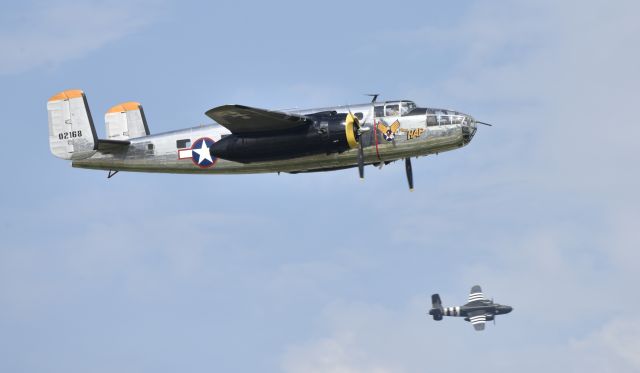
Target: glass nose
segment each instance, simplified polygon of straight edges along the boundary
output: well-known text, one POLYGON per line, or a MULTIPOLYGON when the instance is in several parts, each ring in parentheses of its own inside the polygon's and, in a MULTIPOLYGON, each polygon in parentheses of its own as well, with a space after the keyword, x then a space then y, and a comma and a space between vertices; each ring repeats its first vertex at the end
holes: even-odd
POLYGON ((471 116, 469 115, 465 115, 465 124, 466 124, 472 127, 475 127, 476 125, 475 119, 471 116))
POLYGON ((474 136, 477 129, 475 120, 472 116, 468 115, 464 115, 464 121, 462 127, 462 131, 463 137, 465 144, 470 142, 473 137, 474 136))

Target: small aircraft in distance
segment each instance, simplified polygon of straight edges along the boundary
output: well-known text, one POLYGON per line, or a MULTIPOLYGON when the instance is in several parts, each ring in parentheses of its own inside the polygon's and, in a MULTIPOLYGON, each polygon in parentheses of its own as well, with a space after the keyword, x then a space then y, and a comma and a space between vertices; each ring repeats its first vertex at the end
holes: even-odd
POLYGON ((472 116, 449 110, 417 107, 415 103, 407 100, 376 102, 377 95, 367 104, 298 110, 272 111, 240 105, 224 105, 209 110, 205 114, 218 123, 151 135, 142 107, 138 102, 127 102, 113 106, 105 115, 106 139, 98 139, 85 94, 80 90, 66 90, 51 97, 47 102, 50 149, 56 157, 72 161, 72 167, 107 170, 109 178, 121 171, 203 174, 221 174, 283 172, 294 173, 327 171, 358 167, 360 177, 364 178, 364 166, 371 164, 381 167, 393 161, 404 159, 409 188, 413 190, 413 178, 410 158, 456 149, 468 144, 476 132, 478 124, 487 124, 475 120, 472 116))
POLYGON ((485 299, 483 295, 481 287, 475 284, 471 289, 467 303, 463 306, 449 307, 443 307, 439 294, 432 294, 432 308, 429 312, 429 315, 432 315, 434 320, 441 321, 444 316, 464 317, 464 321, 470 321, 476 331, 484 330, 486 321, 495 321, 495 316, 510 313, 513 309, 512 307, 495 303, 491 300, 485 299))

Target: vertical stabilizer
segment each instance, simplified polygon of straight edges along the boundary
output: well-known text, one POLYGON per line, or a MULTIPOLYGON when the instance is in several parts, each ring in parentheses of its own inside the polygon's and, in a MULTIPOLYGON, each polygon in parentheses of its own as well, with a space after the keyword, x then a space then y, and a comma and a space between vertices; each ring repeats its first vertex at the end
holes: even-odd
POLYGON ((137 102, 127 102, 113 106, 105 115, 105 119, 107 139, 112 140, 125 140, 149 135, 150 133, 141 104, 137 102))
POLYGON ((95 153, 97 142, 97 137, 87 101, 83 91, 79 90, 66 90, 55 95, 50 98, 47 104, 49 129, 49 139, 51 152, 57 157, 64 159, 82 159, 90 157, 95 153))
POLYGON ((432 302, 432 308, 429 312, 429 314, 433 316, 433 319, 438 321, 442 320, 444 312, 444 311, 441 300, 439 294, 434 294, 431 296, 432 302))

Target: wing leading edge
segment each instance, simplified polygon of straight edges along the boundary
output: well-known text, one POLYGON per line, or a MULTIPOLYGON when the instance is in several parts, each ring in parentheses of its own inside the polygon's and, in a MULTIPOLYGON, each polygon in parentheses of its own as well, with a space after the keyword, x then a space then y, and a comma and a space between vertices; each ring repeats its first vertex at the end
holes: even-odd
POLYGON ((304 116, 256 108, 240 105, 224 105, 209 110, 205 114, 235 134, 244 134, 288 130, 313 124, 313 120, 304 116))

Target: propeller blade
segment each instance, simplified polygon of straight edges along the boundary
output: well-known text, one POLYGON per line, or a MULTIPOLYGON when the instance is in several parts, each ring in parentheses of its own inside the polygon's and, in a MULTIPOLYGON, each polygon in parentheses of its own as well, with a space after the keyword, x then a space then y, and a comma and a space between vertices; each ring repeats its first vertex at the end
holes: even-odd
POLYGON ((410 158, 408 157, 409 158, 405 158, 405 166, 407 179, 409 186, 410 191, 413 191, 414 186, 413 183, 413 176, 411 162, 410 158))
MULTIPOLYGON (((493 317, 493 323, 495 327, 496 324, 496 314, 494 314, 493 317)), ((494 301, 494 299, 492 296, 491 302, 492 304, 496 303, 494 301)))
POLYGON ((377 99, 377 97, 381 94, 376 93, 374 94, 368 94, 366 95, 372 97, 371 103, 375 103, 377 99))
POLYGON ((352 120, 355 140, 358 144, 357 163, 360 180, 364 179, 364 154, 363 145, 361 137, 362 133, 369 129, 361 126, 362 125, 358 118, 354 116, 349 107, 348 114, 348 120, 352 120))
POLYGON ((358 168, 360 179, 364 179, 364 155, 362 142, 360 140, 359 144, 358 153, 358 168))

